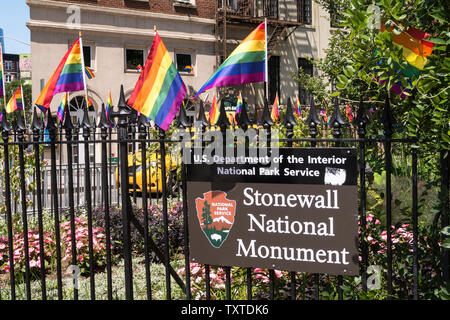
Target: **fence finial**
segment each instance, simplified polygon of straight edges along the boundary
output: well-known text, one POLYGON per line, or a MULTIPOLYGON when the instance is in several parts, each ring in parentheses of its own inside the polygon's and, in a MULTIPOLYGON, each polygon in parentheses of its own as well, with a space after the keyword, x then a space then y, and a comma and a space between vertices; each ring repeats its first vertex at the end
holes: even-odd
POLYGON ((180 108, 179 115, 177 121, 177 126, 178 128, 183 129, 189 127, 190 125, 189 121, 186 114, 186 111, 184 103, 182 103, 180 108))
POLYGON ((230 126, 230 124, 225 108, 224 99, 222 99, 220 104, 219 111, 219 118, 216 124, 219 127, 223 130, 227 130, 225 129, 230 126))
POLYGON ((200 104, 198 114, 196 120, 197 121, 201 123, 199 124, 203 127, 207 127, 209 124, 208 120, 206 118, 204 109, 203 102, 204 101, 200 100, 200 104))
POLYGON ((242 129, 247 130, 248 126, 250 125, 250 121, 248 115, 245 101, 243 98, 242 105, 242 109, 239 116, 237 120, 237 123, 242 129))
POLYGON ((105 107, 104 103, 102 103, 101 114, 100 120, 98 124, 99 127, 104 130, 105 129, 109 129, 110 127, 110 125, 106 117, 105 107))
POLYGON ((267 99, 265 99, 263 113, 261 118, 258 124, 264 126, 265 128, 274 125, 274 122, 272 121, 268 105, 268 103, 267 99))
POLYGON ((39 116, 38 118, 36 108, 35 106, 33 113, 33 118, 31 127, 34 133, 35 129, 36 130, 38 131, 42 129, 43 125, 42 126, 39 122, 39 116))
POLYGON ((297 124, 297 122, 294 116, 292 106, 291 98, 289 96, 287 99, 287 104, 285 116, 283 120, 282 124, 288 128, 291 128, 297 124))

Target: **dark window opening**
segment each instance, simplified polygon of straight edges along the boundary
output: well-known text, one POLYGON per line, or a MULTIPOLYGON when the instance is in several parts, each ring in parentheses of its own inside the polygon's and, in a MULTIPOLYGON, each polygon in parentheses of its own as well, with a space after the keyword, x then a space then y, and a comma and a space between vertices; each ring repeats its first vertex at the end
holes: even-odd
POLYGON ((92 60, 91 48, 90 46, 83 46, 83 55, 85 66, 90 68, 92 67, 91 58, 92 60))
POLYGON ((268 94, 269 92, 269 104, 273 103, 276 97, 277 93, 279 94, 280 90, 280 57, 278 56, 271 56, 268 63, 269 81, 268 87, 269 87, 268 94))
MULTIPOLYGON (((304 58, 298 58, 298 68, 303 70, 305 74, 313 75, 313 65, 308 59, 304 58)), ((299 92, 299 99, 302 106, 309 105, 310 105, 311 95, 308 91, 306 91, 300 84, 298 88, 299 92)))
POLYGON ((177 70, 180 72, 190 72, 185 68, 188 66, 192 67, 192 59, 190 54, 176 54, 176 60, 177 70))
POLYGON ((312 23, 312 1, 310 0, 297 0, 297 14, 298 22, 301 22, 307 25, 313 24, 312 23))
POLYGON ((126 49, 126 69, 129 70, 136 70, 139 65, 143 67, 144 65, 144 50, 140 49, 126 49))

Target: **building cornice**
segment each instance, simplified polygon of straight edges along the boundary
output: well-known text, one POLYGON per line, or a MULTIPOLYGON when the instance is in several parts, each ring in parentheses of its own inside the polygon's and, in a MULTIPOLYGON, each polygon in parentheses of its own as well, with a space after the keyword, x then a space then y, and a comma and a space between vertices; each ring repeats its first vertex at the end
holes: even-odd
MULTIPOLYGON (((153 29, 144 30, 144 31, 131 28, 126 28, 122 27, 120 28, 104 27, 82 24, 79 30, 69 29, 65 23, 33 22, 25 23, 30 30, 50 30, 58 32, 74 33, 79 31, 86 33, 105 34, 111 36, 128 36, 132 35, 133 37, 152 38, 156 35, 153 29)), ((214 42, 216 37, 203 34, 198 34, 158 30, 158 34, 163 38, 168 39, 182 40, 200 42, 214 42)))
POLYGON ((199 24, 211 25, 215 25, 215 19, 200 18, 188 16, 154 12, 147 12, 139 10, 101 6, 87 4, 64 2, 48 0, 26 0, 26 4, 30 7, 58 8, 63 9, 67 9, 69 6, 74 5, 78 6, 83 11, 85 11, 97 13, 117 15, 138 18, 148 18, 160 20, 170 20, 182 22, 187 22, 199 24))

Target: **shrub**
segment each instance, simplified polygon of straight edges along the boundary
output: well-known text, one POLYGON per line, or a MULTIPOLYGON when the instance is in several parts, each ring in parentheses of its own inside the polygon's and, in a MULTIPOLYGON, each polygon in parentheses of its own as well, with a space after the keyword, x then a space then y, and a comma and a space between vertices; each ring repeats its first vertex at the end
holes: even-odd
MULTIPOLYGON (((169 244, 170 254, 183 253, 184 236, 183 223, 183 212, 182 203, 176 203, 168 212, 169 244)), ((148 218, 149 234, 161 252, 164 252, 164 219, 162 211, 158 206, 150 205, 148 208, 148 218)), ((114 255, 123 256, 123 229, 121 208, 113 206, 110 210, 110 232, 114 255)), ((133 252, 137 254, 142 254, 145 252, 144 243, 144 237, 132 223, 130 225, 130 232, 131 244, 133 252)), ((93 213, 93 218, 94 224, 98 227, 106 228, 105 211, 103 207, 99 207, 93 213)), ((140 225, 144 227, 144 209, 133 207, 133 213, 140 225)), ((152 251, 151 262, 159 262, 158 258, 152 251)))

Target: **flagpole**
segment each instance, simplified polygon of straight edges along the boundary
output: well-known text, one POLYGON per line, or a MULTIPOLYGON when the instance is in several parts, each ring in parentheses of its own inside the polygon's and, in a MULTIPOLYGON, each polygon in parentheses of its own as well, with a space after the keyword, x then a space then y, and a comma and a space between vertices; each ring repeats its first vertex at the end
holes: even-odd
POLYGON ((268 31, 267 18, 265 18, 265 87, 264 96, 265 94, 265 99, 268 99, 268 44, 267 33, 268 31))
POLYGON ((23 110, 24 115, 24 119, 25 127, 27 127, 26 116, 25 107, 26 109, 25 102, 25 97, 23 89, 22 84, 20 86, 22 98, 23 110))
POLYGON ((88 110, 88 93, 86 77, 85 66, 84 56, 82 40, 82 35, 81 30, 79 33, 80 47, 82 63, 83 85, 84 83, 85 92, 86 106, 87 112, 88 110))

